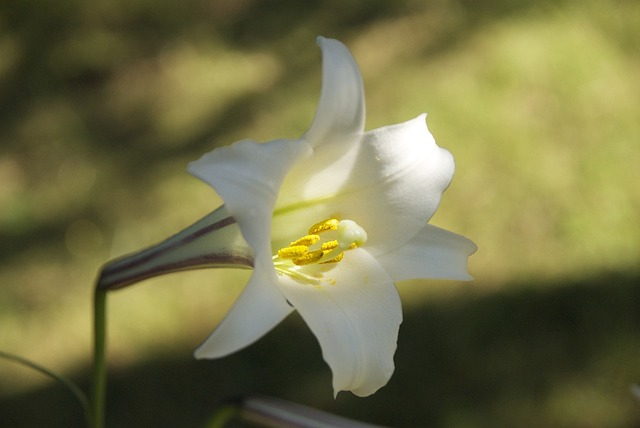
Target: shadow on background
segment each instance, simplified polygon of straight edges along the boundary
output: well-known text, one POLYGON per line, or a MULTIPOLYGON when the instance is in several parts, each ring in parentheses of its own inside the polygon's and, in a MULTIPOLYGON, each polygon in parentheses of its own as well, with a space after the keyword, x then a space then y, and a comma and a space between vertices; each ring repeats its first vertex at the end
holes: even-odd
MULTIPOLYGON (((630 392, 631 385, 640 380, 640 348, 637 337, 640 326, 640 275, 611 274, 561 284, 525 284, 488 294, 473 293, 463 298, 438 300, 405 312, 396 359, 396 372, 388 385, 370 398, 359 398, 343 392, 333 401, 329 369, 322 361, 317 343, 302 321, 296 315, 254 345, 230 357, 214 361, 195 361, 186 352, 179 355, 158 355, 141 365, 125 370, 111 369, 108 399, 108 427, 152 427, 203 426, 224 399, 248 393, 261 393, 283 398, 360 420, 397 427, 486 427, 507 426, 530 427, 640 427, 640 401, 636 401, 630 392)), ((66 391, 55 385, 19 396, 3 397, 0 401, 0 427, 69 427, 83 425, 80 409, 66 391)), ((83 384, 87 384, 89 378, 78 374, 83 384)))
MULTIPOLYGON (((14 257, 34 246, 63 240, 65 227, 77 217, 91 218, 99 225, 108 225, 114 220, 100 212, 112 188, 125 188, 132 193, 143 193, 147 174, 162 161, 182 156, 192 160, 213 148, 212 141, 227 141, 226 136, 246 126, 246 118, 263 107, 266 99, 306 74, 319 72, 318 62, 307 58, 320 55, 312 43, 317 34, 344 38, 361 31, 377 22, 424 9, 434 9, 434 15, 452 16, 450 25, 435 35, 429 51, 421 54, 433 55, 465 40, 485 25, 507 15, 526 12, 532 5, 527 2, 465 1, 457 5, 438 4, 422 5, 409 1, 349 2, 338 6, 330 1, 299 2, 286 0, 276 2, 246 1, 231 6, 222 1, 200 2, 99 2, 93 4, 72 0, 57 2, 13 0, 9 2, 0 16, 7 38, 7 64, 0 75, 0 125, 2 129, 0 153, 9 152, 28 169, 28 175, 38 181, 52 179, 42 167, 51 168, 60 162, 57 157, 68 152, 108 161, 103 169, 108 185, 98 189, 101 196, 78 206, 69 207, 65 216, 32 222, 24 218, 21 223, 0 228, 0 260, 14 257), (280 78, 270 86, 232 100, 201 129, 176 136, 171 145, 157 144, 154 140, 163 139, 153 125, 153 105, 142 103, 126 113, 113 109, 105 99, 113 89, 109 84, 119 73, 146 61, 153 62, 169 45, 201 39, 216 40, 241 50, 264 49, 278 56, 288 66, 280 78), (39 108, 70 109, 74 122, 57 124, 63 130, 61 135, 47 135, 31 140, 21 135, 29 114, 39 108), (43 156, 50 164, 40 165, 35 159, 43 156)), ((535 2, 536 9, 552 2, 535 2)))
MULTIPOLYGON (((47 256, 65 254, 65 231, 77 218, 85 218, 110 231, 127 208, 118 195, 125 193, 139 200, 150 190, 149 177, 169 164, 183 166, 175 158, 194 159, 212 148, 211 140, 222 143, 246 127, 246 118, 270 107, 268 99, 313 75, 319 83, 319 52, 311 42, 317 34, 346 39, 395 17, 428 12, 448 20, 425 46, 418 54, 435 56, 462 44, 485 26, 504 18, 542 8, 558 9, 571 2, 486 0, 436 1, 239 1, 78 1, 11 0, 0 10, 0 161, 11 157, 26 177, 0 227, 0 268, 39 263, 29 251, 40 247, 47 256), (286 66, 273 82, 231 99, 199 129, 187 128, 169 144, 155 144, 164 137, 154 125, 153 97, 144 98, 125 113, 106 101, 113 92, 113 81, 128 73, 161 61, 162 53, 176 42, 194 43, 211 40, 242 52, 268 52, 286 66), (29 215, 42 183, 49 184, 70 156, 84 159, 97 170, 96 186, 51 215, 29 215)), ((630 385, 640 381, 640 275, 604 274, 560 284, 506 284, 499 291, 437 299, 406 311, 396 355, 396 371, 388 386, 365 400, 343 393, 333 400, 329 368, 323 362, 315 338, 295 315, 258 343, 230 357, 214 361, 194 361, 188 349, 179 354, 153 355, 143 364, 125 369, 112 368, 109 380, 108 427, 202 427, 223 400, 240 394, 261 392, 357 419, 399 427, 640 427, 640 404, 629 392, 630 385)), ((0 396, 0 427, 82 427, 81 410, 66 391, 55 385, 25 393, 0 396)), ((1 309, 6 311, 52 287, 46 272, 36 285, 4 283, 1 291, 10 297, 1 309), (12 298, 11 289, 30 286, 12 298)), ((611 38, 625 52, 637 52, 637 26, 613 23, 608 28, 617 33, 611 38)), ((76 292, 57 289, 44 294, 42 306, 51 304, 47 296, 76 292)), ((74 375, 86 387, 88 369, 74 375)), ((138 81, 125 88, 135 91, 138 81)), ((33 316, 25 303, 25 316, 33 316)))

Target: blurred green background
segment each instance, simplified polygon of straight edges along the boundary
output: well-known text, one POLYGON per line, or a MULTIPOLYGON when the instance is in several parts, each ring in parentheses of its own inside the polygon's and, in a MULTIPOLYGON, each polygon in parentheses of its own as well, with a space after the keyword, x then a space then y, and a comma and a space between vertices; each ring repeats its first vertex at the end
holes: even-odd
MULTIPOLYGON (((190 354, 230 307, 247 277, 247 272, 199 271, 157 278, 110 295, 108 427, 202 427, 225 398, 258 391, 364 421, 400 427, 640 427, 640 400, 629 391, 640 378, 640 149, 640 3, 636 1, 376 0, 372 1, 76 0, 9 0, 0 7, 0 347, 66 374, 87 387, 91 352, 91 294, 99 266, 111 258, 157 242, 199 218, 220 204, 212 190, 187 174, 185 165, 215 147, 248 137, 261 140, 301 135, 312 119, 320 88, 321 53, 314 43, 317 34, 340 39, 349 46, 361 68, 367 90, 367 129, 411 119, 425 110, 436 141, 456 156, 457 173, 432 223, 471 237, 480 249, 470 260, 473 283, 422 281, 399 285, 405 310, 396 357, 397 372, 386 387, 367 399, 344 393, 332 398, 330 369, 323 363, 316 340, 296 314, 252 347, 223 360, 195 361, 190 354)), ((0 360, 0 427, 66 427, 82 425, 81 410, 65 390, 28 369, 0 360)))

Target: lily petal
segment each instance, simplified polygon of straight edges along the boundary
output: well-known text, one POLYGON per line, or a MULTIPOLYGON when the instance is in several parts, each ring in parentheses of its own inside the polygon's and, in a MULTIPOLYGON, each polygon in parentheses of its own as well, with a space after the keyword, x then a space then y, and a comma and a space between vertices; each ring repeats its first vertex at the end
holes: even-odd
POLYGON ((265 273, 263 269, 257 268, 250 280, 230 311, 209 337, 196 350, 194 354, 196 358, 219 358, 230 354, 251 344, 268 332, 294 310, 286 301, 278 290, 277 285, 272 283, 264 284, 273 280, 272 276, 265 273))
POLYGON ((269 264, 271 256, 270 238, 271 230, 271 218, 276 199, 283 179, 293 164, 310 155, 311 147, 303 140, 286 140, 282 139, 260 144, 250 140, 244 140, 227 147, 218 148, 206 154, 198 160, 190 163, 188 167, 189 172, 212 186, 224 201, 228 213, 236 219, 246 241, 255 251, 256 264, 269 264))
POLYGON ((235 305, 212 334, 196 351, 196 358, 215 358, 229 354, 252 343, 274 327, 292 310, 278 289, 277 278, 271 259, 270 237, 272 212, 281 183, 292 164, 309 155, 311 151, 310 145, 301 140, 277 140, 261 144, 245 139, 230 146, 216 149, 189 165, 188 171, 212 186, 224 200, 227 212, 236 219, 244 238, 254 251, 254 272, 235 305))
POLYGON ((317 42, 322 50, 323 57, 322 86, 319 104, 314 118, 310 127, 303 137, 314 146, 330 143, 347 135, 359 135, 364 129, 365 113, 364 89, 359 69, 353 57, 345 45, 336 40, 318 37, 317 42))
POLYGON ((477 250, 477 246, 470 240, 462 236, 431 225, 426 225, 417 235, 403 246, 392 252, 376 257, 380 263, 391 277, 396 281, 421 278, 461 280, 469 280, 474 279, 469 275, 467 265, 469 256, 477 250))
POLYGON ((321 153, 328 152, 331 148, 319 147, 303 165, 296 165, 284 181, 281 196, 276 207, 273 226, 273 236, 275 241, 294 224, 323 220, 322 215, 332 214, 357 221, 369 234, 367 249, 372 255, 384 254, 401 246, 419 232, 437 209, 442 195, 452 179, 455 168, 453 158, 448 151, 437 146, 427 127, 424 114, 410 121, 377 129, 366 133, 361 144, 353 146, 333 164, 325 165, 323 171, 312 173, 321 153), (296 195, 298 201, 303 200, 304 204, 292 203, 291 195, 296 195), (350 172, 345 178, 345 169, 350 172))
POLYGON ((394 371, 393 355, 396 349, 397 336, 402 317, 400 298, 392 280, 376 260, 363 249, 351 250, 331 271, 324 273, 330 280, 319 285, 304 284, 287 277, 281 277, 280 284, 283 293, 299 312, 319 341, 324 359, 332 369, 334 394, 342 390, 348 390, 359 396, 368 396, 386 384, 394 371))

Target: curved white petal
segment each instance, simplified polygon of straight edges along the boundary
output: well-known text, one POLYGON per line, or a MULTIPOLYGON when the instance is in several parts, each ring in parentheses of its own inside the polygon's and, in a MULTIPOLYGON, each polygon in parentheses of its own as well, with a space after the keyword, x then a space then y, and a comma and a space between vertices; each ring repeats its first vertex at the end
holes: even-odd
POLYGON ((354 59, 346 46, 337 40, 318 37, 317 42, 322 50, 323 57, 322 86, 319 104, 314 118, 310 127, 303 137, 314 146, 331 143, 335 140, 340 140, 346 136, 360 133, 364 130, 365 114, 365 108, 363 84, 359 69, 354 59))
POLYGON ((278 289, 276 284, 264 284, 274 279, 261 269, 256 269, 247 285, 230 311, 212 333, 196 350, 194 354, 196 358, 217 358, 226 356, 251 344, 268 332, 285 318, 293 309, 286 301, 278 289))
POLYGON ((354 220, 367 230, 369 237, 366 248, 373 255, 383 254, 398 248, 414 236, 430 218, 437 208, 442 194, 451 181, 455 168, 453 158, 448 151, 437 146, 426 126, 424 114, 412 120, 367 132, 361 144, 352 146, 338 158, 339 162, 324 164, 325 158, 319 155, 332 149, 319 147, 311 157, 293 168, 283 183, 282 195, 296 195, 295 199, 304 203, 294 203, 290 197, 282 196, 277 202, 273 226, 273 237, 280 237, 291 225, 322 220, 329 215, 337 215, 354 220), (345 178, 345 170, 350 171, 345 178))
POLYGON ((188 169, 190 173, 212 186, 223 199, 227 210, 237 221, 244 237, 254 250, 257 263, 267 263, 271 256, 270 242, 272 213, 282 181, 293 164, 311 153, 311 147, 303 140, 276 140, 266 143, 259 143, 248 140, 244 140, 227 147, 218 148, 206 154, 200 159, 189 164, 188 169))
POLYGON ((280 284, 283 293, 299 312, 317 338, 321 346, 324 359, 332 369, 334 393, 344 390, 352 391, 355 395, 364 396, 372 394, 387 383, 394 370, 393 356, 395 352, 398 331, 402 318, 400 298, 392 280, 373 257, 361 248, 347 252, 342 260, 330 271, 325 273, 326 281, 317 286, 298 282, 288 277, 281 277, 280 284))
POLYGON ((469 280, 473 279, 468 272, 468 257, 477 250, 477 246, 470 240, 465 237, 431 225, 426 225, 416 236, 404 245, 394 251, 377 257, 378 261, 395 281, 423 278, 461 280, 469 280))
POLYGON ((245 239, 254 250, 254 272, 248 284, 229 313, 208 339, 196 351, 196 358, 214 358, 227 355, 252 343, 280 322, 292 309, 280 292, 277 283, 277 278, 271 258, 270 233, 272 212, 282 180, 293 164, 311 153, 311 147, 303 140, 277 140, 262 144, 245 140, 227 147, 219 148, 205 155, 200 159, 189 164, 189 172, 212 186, 224 200, 227 212, 236 219, 245 239))

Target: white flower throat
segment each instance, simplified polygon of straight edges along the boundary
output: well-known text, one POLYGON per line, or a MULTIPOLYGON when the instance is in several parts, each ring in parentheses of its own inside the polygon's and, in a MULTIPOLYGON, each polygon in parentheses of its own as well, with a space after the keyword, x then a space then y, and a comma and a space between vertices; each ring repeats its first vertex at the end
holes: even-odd
POLYGON ((277 272, 303 282, 317 284, 322 278, 322 273, 331 268, 331 264, 338 263, 343 259, 345 252, 363 245, 367 240, 367 232, 353 220, 340 220, 336 218, 331 218, 315 224, 309 228, 308 234, 296 240, 291 242, 289 246, 279 249, 273 257, 274 266, 277 272))

